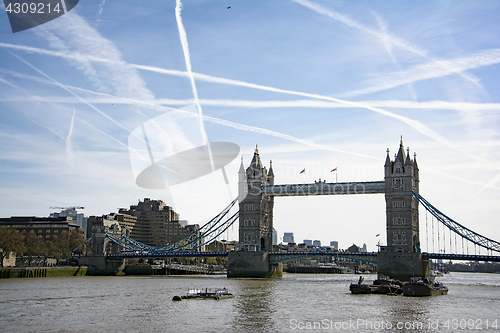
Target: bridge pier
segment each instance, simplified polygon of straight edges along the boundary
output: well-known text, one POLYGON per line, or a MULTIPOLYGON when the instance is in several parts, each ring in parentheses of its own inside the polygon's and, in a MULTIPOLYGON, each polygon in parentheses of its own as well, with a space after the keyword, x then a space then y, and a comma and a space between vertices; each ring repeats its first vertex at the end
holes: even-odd
POLYGON ((426 277, 430 275, 429 259, 423 259, 421 253, 389 252, 378 252, 377 257, 378 275, 389 276, 390 278, 402 281, 409 281, 411 277, 426 277))
POLYGON ((110 259, 103 255, 94 255, 92 256, 87 256, 79 258, 78 265, 88 266, 87 275, 116 275, 124 269, 127 260, 121 258, 115 259, 110 259))
POLYGON ((257 278, 278 277, 282 277, 282 263, 277 263, 269 264, 269 252, 245 251, 233 251, 228 253, 228 260, 227 277, 250 277, 257 278))

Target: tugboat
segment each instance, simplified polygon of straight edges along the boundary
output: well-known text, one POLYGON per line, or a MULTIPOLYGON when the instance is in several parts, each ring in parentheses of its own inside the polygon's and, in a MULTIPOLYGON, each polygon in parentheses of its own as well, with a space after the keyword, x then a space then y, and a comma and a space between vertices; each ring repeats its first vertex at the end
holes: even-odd
POLYGON ((441 283, 435 281, 433 277, 428 277, 423 279, 416 277, 411 278, 409 283, 405 283, 403 286, 403 296, 429 296, 448 295, 448 288, 441 283))
POLYGON ((351 284, 349 288, 352 294, 381 294, 396 295, 402 293, 402 285, 400 281, 390 279, 387 277, 381 276, 377 279, 371 285, 363 284, 363 277, 360 276, 360 278, 357 284, 351 284))
POLYGON ((363 284, 363 280, 364 280, 362 276, 361 275, 357 284, 353 283, 351 283, 349 288, 352 294, 370 294, 374 292, 377 288, 376 286, 371 285, 363 284))
POLYGON ((397 295, 403 293, 401 281, 397 280, 391 279, 387 276, 379 276, 377 280, 374 280, 373 284, 378 287, 377 288, 377 292, 375 293, 382 294, 397 295))
POLYGON ((231 298, 235 296, 231 293, 230 294, 226 288, 212 290, 210 289, 207 288, 203 289, 190 289, 186 295, 180 296, 174 296, 172 300, 176 301, 184 299, 213 299, 217 300, 223 298, 231 298))

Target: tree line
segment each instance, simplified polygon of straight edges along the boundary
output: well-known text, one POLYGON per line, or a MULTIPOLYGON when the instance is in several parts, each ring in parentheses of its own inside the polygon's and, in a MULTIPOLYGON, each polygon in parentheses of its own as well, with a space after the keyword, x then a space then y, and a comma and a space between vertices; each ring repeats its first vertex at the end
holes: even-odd
POLYGON ((24 234, 13 228, 0 228, 0 252, 1 258, 0 265, 3 266, 3 260, 10 252, 14 252, 18 256, 40 256, 46 258, 51 257, 56 259, 71 258, 72 253, 79 254, 85 254, 85 248, 81 246, 85 240, 84 235, 77 230, 73 230, 57 235, 53 235, 50 240, 44 238, 40 235, 36 235, 33 230, 24 234))

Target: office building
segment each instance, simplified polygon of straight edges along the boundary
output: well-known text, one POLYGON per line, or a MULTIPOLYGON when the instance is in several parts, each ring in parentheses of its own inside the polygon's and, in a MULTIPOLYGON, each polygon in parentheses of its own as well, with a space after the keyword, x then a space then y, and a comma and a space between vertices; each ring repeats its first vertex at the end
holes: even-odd
POLYGON ((160 247, 177 241, 199 230, 199 224, 189 225, 187 221, 179 219, 179 214, 174 211, 171 206, 167 206, 162 200, 152 200, 146 197, 143 201, 139 201, 138 205, 132 205, 129 209, 121 208, 117 214, 108 214, 122 226, 128 228, 131 238, 141 243, 155 247, 160 247))
POLYGON ((287 232, 285 232, 283 238, 283 242, 291 243, 295 243, 294 238, 294 237, 293 233, 287 232))

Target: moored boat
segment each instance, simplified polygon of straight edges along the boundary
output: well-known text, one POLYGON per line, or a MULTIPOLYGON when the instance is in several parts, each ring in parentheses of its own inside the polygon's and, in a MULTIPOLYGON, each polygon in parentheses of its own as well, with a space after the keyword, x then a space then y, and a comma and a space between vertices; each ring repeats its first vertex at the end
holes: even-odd
POLYGON ((401 294, 402 292, 401 282, 384 277, 380 277, 374 281, 372 285, 363 284, 363 279, 361 276, 357 284, 352 283, 349 288, 352 294, 383 294, 394 295, 401 294))
POLYGON ((351 283, 349 288, 352 294, 370 294, 375 292, 377 288, 377 287, 372 285, 362 284, 356 283, 358 284, 352 283, 351 283))
POLYGON ((235 296, 225 288, 212 290, 213 289, 204 288, 206 289, 190 289, 186 295, 180 296, 174 296, 172 300, 191 299, 217 299, 215 300, 226 298, 231 298, 235 296))
POLYGON ((430 296, 447 295, 449 289, 441 283, 434 281, 434 277, 429 277, 424 279, 418 278, 411 278, 410 282, 403 285, 403 296, 430 296))

